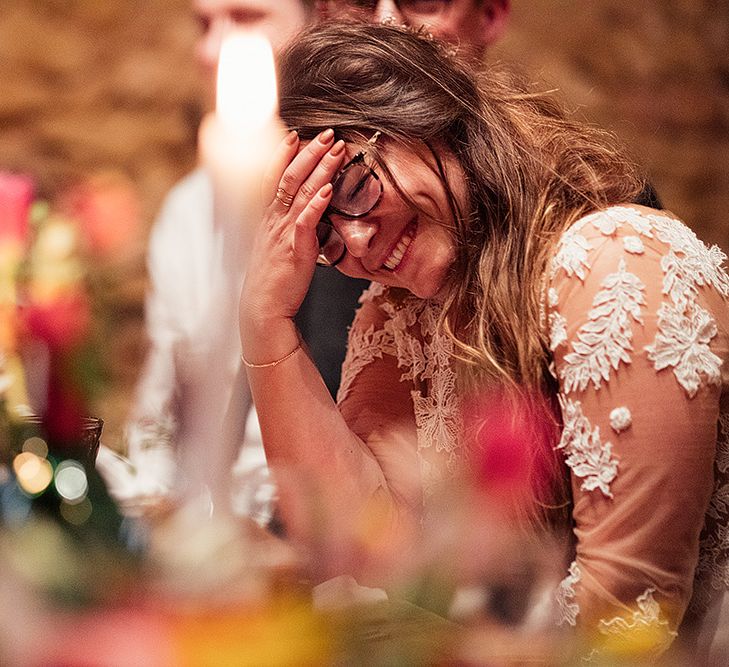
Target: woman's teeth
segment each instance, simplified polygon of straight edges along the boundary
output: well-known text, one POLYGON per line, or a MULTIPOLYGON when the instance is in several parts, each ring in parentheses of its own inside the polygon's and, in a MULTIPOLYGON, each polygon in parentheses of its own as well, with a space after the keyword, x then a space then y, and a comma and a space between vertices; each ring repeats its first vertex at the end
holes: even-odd
POLYGON ((384 267, 393 272, 399 265, 406 251, 413 239, 414 235, 414 229, 413 225, 409 225, 398 242, 394 250, 384 263, 384 267))

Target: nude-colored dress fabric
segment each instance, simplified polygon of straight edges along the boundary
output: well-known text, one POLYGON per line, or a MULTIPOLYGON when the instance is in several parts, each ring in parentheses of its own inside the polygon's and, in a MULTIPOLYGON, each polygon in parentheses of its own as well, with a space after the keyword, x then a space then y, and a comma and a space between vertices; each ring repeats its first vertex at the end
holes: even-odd
MULTIPOLYGON (((575 559, 556 593, 560 621, 609 637, 651 627, 657 652, 670 645, 684 616, 700 617, 715 595, 729 585, 729 367, 729 280, 721 267, 724 257, 717 248, 707 249, 690 230, 670 215, 636 207, 615 207, 584 217, 561 235, 545 280, 544 324, 548 331, 564 426, 559 448, 564 453, 572 486, 575 559)), ((460 437, 461 414, 451 362, 452 344, 437 328, 440 303, 399 295, 375 284, 365 294, 351 333, 339 397, 340 408, 353 429, 369 443, 384 472, 394 496, 411 508, 427 500, 430 487, 452 474, 467 455, 460 437), (393 430, 414 436, 393 439, 393 430), (409 471, 420 471, 415 482, 409 471)))

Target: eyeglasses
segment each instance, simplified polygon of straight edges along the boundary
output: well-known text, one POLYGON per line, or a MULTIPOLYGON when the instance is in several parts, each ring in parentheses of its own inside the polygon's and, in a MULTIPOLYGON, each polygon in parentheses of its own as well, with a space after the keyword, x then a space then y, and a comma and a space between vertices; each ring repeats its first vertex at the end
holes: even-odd
MULTIPOLYGON (((329 205, 316 228, 317 239, 319 243, 319 255, 316 263, 323 266, 335 266, 344 258, 347 249, 343 239, 329 218, 329 214, 333 213, 351 219, 361 218, 369 214, 379 203, 383 194, 383 184, 376 172, 364 162, 367 152, 366 148, 354 156, 342 169, 332 184, 332 197, 329 205)), ((367 142, 368 146, 373 146, 381 133, 376 132, 367 142)))

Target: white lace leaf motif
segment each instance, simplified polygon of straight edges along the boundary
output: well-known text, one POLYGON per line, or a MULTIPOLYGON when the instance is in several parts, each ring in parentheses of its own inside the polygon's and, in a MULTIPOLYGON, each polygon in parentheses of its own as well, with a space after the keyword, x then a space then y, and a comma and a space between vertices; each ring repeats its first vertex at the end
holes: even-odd
POLYGON ((565 363, 560 372, 566 394, 575 389, 584 390, 591 381, 596 389, 609 378, 611 368, 617 370, 621 361, 627 364, 631 361, 629 352, 633 350, 631 318, 642 324, 640 311, 645 302, 645 287, 638 277, 626 270, 625 261, 621 258, 617 272, 606 276, 601 285, 602 289, 595 296, 592 308, 588 315, 589 319, 577 332, 577 339, 572 345, 573 351, 565 356, 565 363))
POLYGON ((573 561, 569 568, 569 574, 562 581, 559 585, 556 592, 556 598, 558 610, 558 617, 557 624, 562 625, 566 623, 575 627, 580 610, 578 604, 575 600, 576 596, 575 586, 581 579, 581 571, 576 561, 573 561))
POLYGON ((568 337, 567 332, 567 320, 555 309, 559 304, 559 295, 556 289, 550 287, 547 292, 547 304, 551 310, 548 317, 549 335, 550 340, 549 347, 553 351, 566 342, 568 337))
POLYGON ((381 329, 376 330, 372 324, 366 331, 360 331, 355 328, 351 330, 348 342, 348 362, 343 365, 340 385, 337 395, 337 403, 343 401, 350 391, 354 380, 363 368, 378 358, 382 358, 384 352, 389 350, 392 346, 392 341, 387 332, 381 329))
POLYGON ((604 235, 609 236, 614 234, 617 229, 625 224, 629 225, 637 234, 650 238, 653 237, 651 221, 643 214, 637 210, 630 207, 615 206, 589 215, 582 219, 581 224, 591 223, 595 229, 599 230, 604 235))
POLYGON ((658 312, 658 328, 654 344, 646 347, 649 359, 654 362, 656 370, 662 370, 668 367, 673 367, 674 375, 689 397, 693 397, 699 389, 702 374, 708 382, 716 384, 720 382, 720 370, 723 360, 710 350, 709 343, 718 331, 716 323, 709 313, 697 305, 690 309, 684 316, 677 308, 663 302, 658 312))
POLYGON ((570 276, 575 275, 583 281, 589 269, 590 265, 587 259, 591 246, 585 237, 580 234, 574 228, 567 231, 560 240, 558 249, 552 263, 552 272, 555 273, 560 267, 570 276))
POLYGON ((568 338, 567 329, 567 320, 558 311, 552 311, 549 315, 549 346, 552 351, 554 351, 561 345, 567 342, 568 338))
POLYGON ((664 272, 664 294, 670 295, 676 306, 682 306, 682 292, 696 293, 696 286, 711 286, 724 296, 729 296, 729 278, 722 267, 726 257, 722 250, 716 246, 706 247, 696 236, 694 232, 678 221, 662 215, 650 215, 649 217, 656 229, 658 239, 670 246, 670 252, 663 258, 662 265, 664 272))
POLYGON ((564 426, 558 449, 563 449, 567 455, 566 462, 576 477, 583 478, 581 489, 587 491, 598 489, 607 497, 613 498, 609 485, 616 478, 618 467, 618 460, 612 456, 612 444, 609 442, 601 443, 599 427, 593 429, 589 421, 582 411, 582 407, 579 401, 573 401, 560 395, 564 426))
POLYGON ((402 373, 399 380, 415 386, 411 391, 417 434, 418 453, 425 495, 447 474, 452 473, 464 453, 460 437, 460 404, 455 387, 455 374, 452 367, 453 343, 438 326, 442 305, 435 300, 423 300, 411 295, 393 295, 379 284, 374 283, 359 300, 362 304, 374 302, 381 313, 386 315, 380 329, 375 324, 362 333, 357 320, 350 333, 347 355, 342 371, 342 381, 337 399, 343 401, 352 388, 354 379, 368 365, 386 354, 395 358, 402 373), (433 456, 426 450, 430 450, 438 456, 433 456))
POLYGON ((678 634, 671 630, 668 621, 662 617, 660 605, 653 597, 654 588, 649 588, 636 599, 637 609, 633 611, 630 617, 617 616, 609 620, 601 620, 598 627, 601 635, 619 638, 629 646, 640 647, 648 653, 660 653, 668 648, 678 634))
MULTIPOLYGON (((420 311, 419 322, 424 341, 420 355, 410 355, 410 362, 414 371, 418 367, 420 380, 430 382, 424 397, 422 390, 413 390, 412 395, 418 436, 418 449, 419 453, 434 446, 437 453, 445 452, 447 456, 446 463, 447 471, 454 472, 460 456, 464 454, 460 445, 459 430, 461 404, 457 399, 455 374, 451 365, 454 352, 453 342, 438 327, 440 307, 432 302, 420 311)), ((432 484, 438 481, 438 473, 429 473, 425 485, 427 494, 432 484)))

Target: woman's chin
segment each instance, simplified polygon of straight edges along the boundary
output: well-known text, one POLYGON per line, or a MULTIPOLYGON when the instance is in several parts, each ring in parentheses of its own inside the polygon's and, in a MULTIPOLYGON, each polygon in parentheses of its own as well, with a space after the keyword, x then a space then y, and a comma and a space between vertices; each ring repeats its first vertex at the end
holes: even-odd
POLYGON ((422 280, 404 281, 400 282, 399 286, 403 287, 419 298, 424 299, 431 299, 440 295, 445 286, 445 279, 440 279, 438 274, 430 274, 427 278, 422 280))

